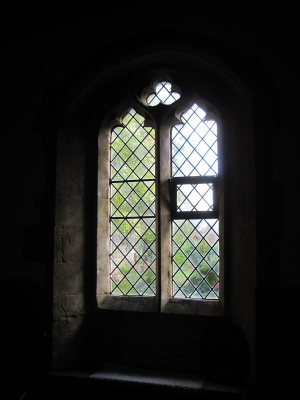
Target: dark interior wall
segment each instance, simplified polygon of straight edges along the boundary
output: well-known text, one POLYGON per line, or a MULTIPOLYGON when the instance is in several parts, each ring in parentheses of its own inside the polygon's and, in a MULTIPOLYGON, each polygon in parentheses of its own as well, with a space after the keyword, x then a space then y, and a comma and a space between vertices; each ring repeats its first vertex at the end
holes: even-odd
MULTIPOLYGON (((261 8, 216 9, 179 7, 171 11, 160 4, 159 8, 122 5, 118 9, 112 8, 83 10, 72 7, 72 11, 44 6, 33 7, 8 4, 5 9, 2 25, 4 40, 2 51, 2 137, 1 154, 4 183, 2 213, 2 244, 4 257, 0 272, 0 281, 16 277, 29 277, 45 289, 48 285, 49 267, 48 238, 51 245, 51 234, 48 230, 51 223, 51 208, 47 202, 52 189, 51 184, 51 149, 44 146, 43 135, 51 135, 56 126, 56 121, 47 119, 44 112, 44 119, 36 126, 40 108, 46 92, 59 87, 72 88, 72 82, 77 83, 76 75, 87 58, 100 53, 101 48, 122 42, 124 47, 131 47, 131 42, 125 39, 139 32, 142 43, 143 33, 147 36, 164 28, 175 28, 179 31, 189 32, 194 41, 197 35, 205 35, 233 49, 242 57, 256 58, 272 82, 278 105, 274 118, 277 123, 274 128, 274 136, 267 132, 268 124, 264 119, 264 110, 259 110, 261 121, 266 127, 266 136, 262 137, 263 144, 269 141, 273 159, 271 170, 260 158, 258 166, 262 182, 266 170, 273 175, 274 202, 266 205, 266 214, 269 207, 278 212, 271 228, 266 224, 264 231, 268 253, 274 254, 271 260, 266 256, 257 273, 257 286, 271 288, 271 296, 283 289, 300 287, 300 275, 296 253, 299 218, 297 207, 299 199, 295 183, 299 174, 297 159, 297 88, 298 84, 296 20, 295 10, 289 7, 261 8), (273 250, 272 238, 276 238, 276 246, 273 250), (273 275, 271 263, 276 262, 273 275)), ((117 55, 117 48, 112 51, 117 55)), ((51 147, 51 141, 46 144, 51 147)))
MULTIPOLYGON (((10 261, 1 267, 1 279, 22 275, 31 276, 43 286, 45 277, 42 256, 35 245, 31 247, 34 233, 23 254, 24 229, 41 223, 43 205, 40 200, 45 194, 45 168, 43 143, 35 127, 35 122, 42 99, 48 87, 58 85, 83 63, 86 58, 99 51, 104 46, 122 38, 125 47, 132 45, 124 39, 133 33, 145 31, 147 36, 158 29, 170 27, 189 32, 194 41, 197 34, 207 35, 237 51, 242 57, 249 54, 258 59, 273 81, 278 98, 278 110, 274 117, 278 123, 279 129, 277 136, 269 139, 274 159, 274 178, 278 183, 278 196, 282 196, 284 202, 278 213, 278 234, 280 238, 280 247, 277 252, 281 267, 277 282, 285 287, 299 285, 300 278, 293 251, 288 250, 291 241, 296 235, 296 220, 291 221, 290 215, 296 213, 298 196, 292 188, 298 172, 296 168, 297 152, 295 127, 296 107, 295 95, 298 82, 296 58, 297 48, 293 9, 288 7, 266 9, 240 8, 234 12, 226 7, 209 12, 199 6, 199 10, 188 9, 171 12, 165 7, 159 12, 132 7, 128 9, 123 5, 117 13, 108 7, 105 11, 64 10, 44 7, 37 8, 25 6, 7 6, 2 25, 4 44, 2 51, 2 107, 3 115, 2 156, 5 187, 4 193, 3 221, 4 239, 1 244, 10 261), (283 209, 286 217, 282 219, 283 209)), ((269 285, 269 277, 264 277, 264 284, 269 285)), ((45 120, 45 127, 54 122, 45 120)))

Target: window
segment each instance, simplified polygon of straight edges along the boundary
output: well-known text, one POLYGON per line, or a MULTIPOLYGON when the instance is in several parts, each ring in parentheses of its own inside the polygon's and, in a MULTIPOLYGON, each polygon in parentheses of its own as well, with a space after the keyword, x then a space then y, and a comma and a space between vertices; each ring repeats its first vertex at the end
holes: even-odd
POLYGON ((169 76, 167 80, 155 78, 150 85, 143 90, 139 102, 131 96, 108 116, 101 129, 99 137, 98 212, 98 302, 100 307, 106 308, 175 313, 196 313, 217 315, 222 313, 223 304, 222 205, 220 200, 222 189, 221 121, 215 108, 190 90, 175 86, 169 76))

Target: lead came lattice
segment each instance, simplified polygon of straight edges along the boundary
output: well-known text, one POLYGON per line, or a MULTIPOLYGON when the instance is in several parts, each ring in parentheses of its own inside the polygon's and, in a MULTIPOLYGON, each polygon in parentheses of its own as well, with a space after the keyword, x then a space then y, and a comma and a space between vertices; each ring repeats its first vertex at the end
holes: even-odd
POLYGON ((217 125, 215 121, 209 121, 205 120, 206 114, 201 108, 194 104, 189 110, 182 115, 183 124, 175 125, 172 130, 172 176, 217 176, 218 172, 218 157, 217 134, 217 125))
POLYGON ((173 297, 194 298, 218 299, 219 294, 219 220, 208 219, 206 220, 177 220, 172 222, 173 238, 173 297))
POLYGON ((209 211, 213 210, 213 183, 201 183, 199 184, 183 184, 177 185, 177 211, 209 211))
MULTIPOLYGON (((218 173, 217 125, 215 121, 206 121, 206 112, 195 104, 181 116, 182 124, 175 125, 172 130, 172 142, 171 146, 172 156, 172 177, 185 177, 186 181, 176 185, 176 201, 177 207, 176 212, 191 212, 212 211, 214 205, 213 184, 208 182, 190 183, 190 177, 216 177, 218 173)), ((172 239, 173 297, 203 299, 219 299, 219 219, 177 219, 172 222, 172 239)))
POLYGON ((115 128, 112 133, 111 146, 111 250, 110 258, 111 266, 110 278, 112 295, 154 296, 156 292, 156 253, 155 190, 155 132, 153 128, 144 127, 144 118, 133 109, 123 118, 123 126, 115 128))

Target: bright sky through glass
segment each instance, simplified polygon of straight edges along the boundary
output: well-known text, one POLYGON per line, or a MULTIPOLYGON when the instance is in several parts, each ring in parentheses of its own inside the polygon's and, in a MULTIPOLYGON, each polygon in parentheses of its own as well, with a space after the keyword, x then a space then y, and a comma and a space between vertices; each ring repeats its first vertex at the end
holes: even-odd
POLYGON ((211 183, 203 183, 201 184, 183 184, 177 185, 177 203, 179 211, 211 211, 213 208, 213 187, 211 183))
POLYGON ((217 135, 217 125, 215 121, 205 121, 206 113, 195 104, 182 115, 181 119, 183 123, 175 125, 172 130, 172 176, 216 176, 218 173, 218 158, 217 135))
POLYGON ((179 93, 171 91, 171 83, 167 82, 161 82, 156 85, 156 92, 155 94, 151 94, 147 99, 147 103, 151 106, 155 106, 161 103, 168 105, 173 103, 180 98, 180 97, 179 93))

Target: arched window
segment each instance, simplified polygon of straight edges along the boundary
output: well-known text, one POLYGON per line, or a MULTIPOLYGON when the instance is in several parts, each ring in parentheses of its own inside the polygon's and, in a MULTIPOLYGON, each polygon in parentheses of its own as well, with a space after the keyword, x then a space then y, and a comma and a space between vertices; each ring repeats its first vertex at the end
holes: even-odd
POLYGON ((99 155, 100 193, 107 193, 109 205, 106 209, 99 202, 98 215, 100 228, 98 243, 99 264, 101 268, 98 289, 99 306, 105 308, 152 311, 158 310, 171 313, 191 313, 220 314, 223 308, 223 256, 221 251, 223 239, 220 194, 222 188, 221 121, 214 107, 191 90, 174 85, 170 76, 167 81, 155 76, 150 85, 143 90, 138 101, 131 95, 115 112, 114 118, 109 117, 102 126, 99 138, 99 155), (102 149, 107 149, 105 156, 102 149), (109 161, 109 166, 102 165, 109 161))

